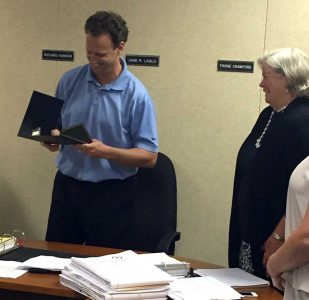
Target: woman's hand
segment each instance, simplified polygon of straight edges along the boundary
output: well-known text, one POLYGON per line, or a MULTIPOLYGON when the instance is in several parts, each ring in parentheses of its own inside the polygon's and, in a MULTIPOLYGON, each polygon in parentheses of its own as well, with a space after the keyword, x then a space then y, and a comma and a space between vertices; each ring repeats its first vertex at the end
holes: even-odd
POLYGON ((282 237, 283 237, 283 240, 278 240, 274 237, 274 233, 272 233, 265 242, 262 248, 264 251, 263 261, 263 265, 266 266, 267 262, 271 255, 275 253, 282 245, 284 241, 285 221, 285 216, 283 216, 277 225, 274 229, 274 232, 275 232, 282 237))
POLYGON ((282 291, 284 291, 285 287, 285 280, 283 278, 279 277, 271 277, 272 281, 274 287, 282 291))
POLYGON ((270 235, 263 245, 264 254, 263 259, 263 265, 266 266, 268 260, 272 254, 273 254, 282 246, 283 242, 283 241, 276 240, 273 236, 274 235, 270 235))
POLYGON ((285 285, 285 281, 281 276, 282 274, 280 270, 279 272, 278 265, 278 258, 275 257, 278 255, 274 254, 269 259, 266 266, 267 274, 271 277, 272 281, 274 287, 280 290, 284 291, 285 285))

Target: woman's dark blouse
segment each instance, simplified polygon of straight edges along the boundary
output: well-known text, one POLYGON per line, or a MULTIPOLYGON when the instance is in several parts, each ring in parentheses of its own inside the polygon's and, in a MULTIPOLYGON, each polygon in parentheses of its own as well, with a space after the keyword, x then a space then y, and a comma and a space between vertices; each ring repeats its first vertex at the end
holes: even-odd
POLYGON ((239 150, 236 166, 229 236, 229 267, 239 267, 239 252, 241 240, 251 245, 254 274, 265 277, 266 273, 262 264, 263 252, 262 248, 265 241, 272 233, 278 223, 285 213, 287 190, 290 176, 295 167, 309 154, 309 99, 303 98, 296 98, 281 112, 275 112, 265 134, 262 139, 260 148, 255 147, 256 140, 260 137, 268 121, 273 109, 268 107, 262 111, 253 129, 239 150))

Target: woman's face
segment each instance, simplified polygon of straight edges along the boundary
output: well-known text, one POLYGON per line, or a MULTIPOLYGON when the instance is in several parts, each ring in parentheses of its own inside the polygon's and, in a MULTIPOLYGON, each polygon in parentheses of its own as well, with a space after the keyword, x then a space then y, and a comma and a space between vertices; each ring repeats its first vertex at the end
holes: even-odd
POLYGON ((262 68, 262 80, 259 86, 262 88, 265 93, 265 101, 274 108, 280 108, 280 105, 286 98, 291 96, 287 88, 288 82, 287 83, 287 78, 282 74, 276 73, 272 68, 265 64, 264 64, 262 68))

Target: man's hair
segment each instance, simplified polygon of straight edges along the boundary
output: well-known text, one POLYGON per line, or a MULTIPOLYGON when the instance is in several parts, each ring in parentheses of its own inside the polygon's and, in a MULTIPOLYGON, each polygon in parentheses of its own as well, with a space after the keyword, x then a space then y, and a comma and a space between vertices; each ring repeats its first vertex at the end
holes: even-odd
POLYGON ((278 49, 266 54, 258 59, 258 63, 261 68, 265 64, 272 68, 275 72, 283 75, 287 78, 288 84, 287 88, 290 92, 294 92, 298 96, 303 96, 309 98, 309 59, 306 53, 300 49, 296 48, 281 48, 283 49, 278 49))
POLYGON ((94 15, 90 16, 86 21, 84 28, 86 34, 90 34, 96 37, 104 34, 108 34, 111 38, 115 48, 117 48, 122 41, 125 42, 127 41, 129 31, 128 30, 126 22, 121 16, 113 12, 109 11, 97 11, 94 15))

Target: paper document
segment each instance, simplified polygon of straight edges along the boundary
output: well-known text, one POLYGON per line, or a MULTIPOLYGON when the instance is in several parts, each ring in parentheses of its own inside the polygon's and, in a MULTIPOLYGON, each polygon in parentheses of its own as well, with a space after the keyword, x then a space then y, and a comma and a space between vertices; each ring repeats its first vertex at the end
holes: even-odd
POLYGON ((182 262, 176 259, 169 256, 165 253, 161 252, 163 253, 153 253, 139 254, 139 258, 146 263, 148 263, 152 264, 156 266, 162 270, 173 276, 179 277, 183 277, 187 275, 190 269, 190 264, 185 262, 182 262))
POLYGON ((90 273, 86 273, 79 269, 71 265, 65 267, 60 276, 61 277, 70 279, 79 284, 95 290, 99 293, 110 293, 108 294, 128 293, 126 294, 132 293, 157 292, 166 291, 169 285, 168 284, 149 286, 138 286, 114 290, 107 286, 97 277, 92 276, 90 273))
POLYGON ((144 263, 144 261, 140 261, 139 255, 129 250, 118 254, 108 255, 99 257, 79 258, 72 257, 72 262, 71 267, 79 268, 85 271, 90 272, 99 280, 103 281, 109 288, 117 289, 140 286, 148 286, 160 284, 167 284, 174 280, 170 275, 151 264, 144 263))
POLYGON ((133 300, 166 299, 169 284, 174 278, 150 263, 145 262, 140 256, 132 251, 128 250, 117 254, 106 255, 100 257, 78 258, 72 257, 71 262, 60 274, 60 283, 76 291, 81 293, 94 300, 133 300))
POLYGON ((52 256, 46 256, 43 255, 35 257, 29 259, 22 263, 20 265, 18 268, 23 269, 36 268, 43 269, 51 271, 60 271, 64 269, 69 264, 71 260, 67 258, 60 258, 52 256))
POLYGON ((80 278, 79 279, 66 276, 62 273, 60 276, 60 283, 94 300, 98 299, 111 300, 129 300, 134 299, 138 300, 147 299, 154 299, 161 298, 166 299, 167 289, 160 290, 137 290, 118 292, 110 290, 109 292, 103 290, 98 286, 85 281, 84 279, 80 278))
POLYGON ((0 260, 0 277, 9 278, 16 278, 22 275, 28 271, 26 270, 21 270, 17 267, 23 263, 12 261, 4 261, 0 260))
POLYGON ((260 278, 244 271, 238 268, 225 268, 221 269, 198 269, 193 272, 203 277, 206 276, 211 276, 230 286, 235 287, 258 286, 267 286, 269 285, 269 281, 260 278))
POLYGON ((241 299, 241 294, 240 294, 229 286, 219 281, 212 277, 209 276, 205 277, 198 277, 190 278, 176 279, 171 285, 168 295, 171 298, 175 300, 212 300, 217 299, 224 300, 237 299, 241 299))
POLYGON ((139 254, 139 257, 144 261, 155 265, 166 264, 182 264, 182 262, 181 262, 176 259, 169 256, 165 253, 161 252, 163 253, 153 253, 139 254))

